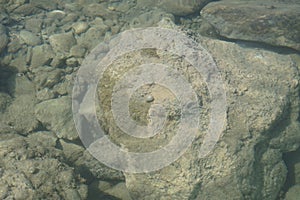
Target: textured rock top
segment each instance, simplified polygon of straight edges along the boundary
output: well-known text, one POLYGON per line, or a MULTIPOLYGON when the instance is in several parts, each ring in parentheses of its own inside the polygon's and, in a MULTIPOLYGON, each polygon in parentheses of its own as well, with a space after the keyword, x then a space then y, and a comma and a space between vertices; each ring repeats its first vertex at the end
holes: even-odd
POLYGON ((256 1, 220 1, 222 2, 209 3, 201 12, 201 16, 211 24, 221 36, 232 39, 244 40, 261 42, 276 46, 284 46, 299 50, 300 50, 300 4, 290 4, 267 2, 260 3, 256 1))

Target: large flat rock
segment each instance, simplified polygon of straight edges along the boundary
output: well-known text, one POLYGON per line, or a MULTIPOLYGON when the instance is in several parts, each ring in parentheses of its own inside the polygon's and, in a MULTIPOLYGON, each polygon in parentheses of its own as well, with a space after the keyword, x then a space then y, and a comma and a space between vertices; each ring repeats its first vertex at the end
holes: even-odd
POLYGON ((226 1, 221 1, 208 4, 201 12, 201 16, 211 24, 221 36, 232 39, 254 41, 266 43, 272 45, 289 47, 300 51, 300 4, 286 3, 282 3, 251 1, 244 1, 228 0, 226 1))
MULTIPOLYGON (((190 149, 174 163, 160 170, 147 174, 126 174, 126 182, 133 199, 195 199, 204 200, 235 199, 239 200, 246 199, 258 199, 275 200, 285 182, 287 170, 282 158, 282 152, 292 151, 299 147, 300 138, 299 134, 300 126, 298 120, 299 107, 298 92, 298 79, 297 68, 290 56, 259 49, 246 48, 233 43, 208 39, 201 39, 203 45, 212 55, 216 62, 221 73, 226 90, 228 108, 226 126, 224 133, 212 153, 202 159, 197 157, 201 142, 200 138, 196 139, 190 149)), ((203 80, 197 79, 197 83, 201 84, 203 80)))

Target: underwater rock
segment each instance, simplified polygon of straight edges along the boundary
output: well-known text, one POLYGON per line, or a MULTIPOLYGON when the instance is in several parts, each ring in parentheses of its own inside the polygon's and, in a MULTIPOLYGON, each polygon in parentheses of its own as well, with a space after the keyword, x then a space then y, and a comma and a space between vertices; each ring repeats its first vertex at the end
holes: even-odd
POLYGON ((0 24, 0 55, 2 52, 6 47, 8 43, 8 37, 6 31, 6 27, 4 25, 0 24))
POLYGON ((90 154, 88 150, 84 149, 82 156, 78 157, 78 159, 74 162, 74 166, 76 166, 76 169, 82 172, 82 174, 87 173, 91 173, 93 178, 94 177, 95 177, 101 180, 103 180, 124 181, 126 179, 125 178, 122 172, 108 167, 99 161, 90 154))
POLYGON ((62 138, 70 140, 75 140, 78 138, 78 134, 76 130, 73 122, 73 118, 71 106, 71 100, 69 97, 65 96, 60 98, 44 101, 36 105, 35 110, 35 114, 37 118, 47 129, 52 131, 56 134, 58 138, 62 138))
POLYGON ((86 32, 81 34, 77 39, 77 44, 81 46, 80 47, 90 51, 94 47, 101 42, 102 42, 105 35, 109 30, 110 27, 105 24, 102 18, 96 17, 90 24, 91 28, 89 28, 86 32))
POLYGON ((42 45, 41 45, 33 47, 32 52, 31 60, 30 65, 33 68, 35 68, 43 66, 49 64, 55 56, 55 55, 50 45, 44 44, 42 45))
POLYGON ((144 28, 154 26, 164 18, 168 18, 174 21, 175 21, 174 16, 171 14, 167 13, 163 11, 157 10, 151 10, 153 11, 146 12, 132 19, 129 24, 130 28, 144 28))
POLYGON ((2 92, 0 92, 0 113, 3 112, 4 112, 4 111, 11 101, 11 97, 6 93, 2 92))
POLYGON ((132 200, 132 199, 129 194, 127 189, 125 183, 119 183, 115 185, 112 188, 108 188, 110 189, 103 191, 106 193, 110 195, 114 196, 123 200, 132 200))
POLYGON ((96 178, 100 180, 106 180, 123 181, 124 183, 124 177, 122 173, 122 172, 112 169, 106 166, 101 163, 95 158, 83 147, 79 145, 68 142, 67 143, 64 139, 60 139, 59 141, 62 147, 63 151, 63 153, 67 161, 72 164, 81 175, 87 179, 87 181, 91 181, 95 179, 96 178))
MULTIPOLYGON (((295 150, 300 145, 300 137, 299 132, 300 128, 298 119, 299 111, 298 85, 294 83, 298 80, 298 73, 294 63, 290 56, 276 53, 267 50, 246 48, 234 43, 202 38, 197 38, 211 54, 215 60, 219 69, 226 88, 228 113, 224 133, 212 153, 203 158, 197 156, 201 143, 201 139, 196 139, 190 148, 174 163, 160 170, 146 174, 135 174, 125 173, 127 186, 133 199, 158 199, 164 197, 174 199, 199 199, 203 200, 220 199, 258 199, 275 200, 285 182, 287 171, 285 164, 282 159, 282 150, 286 152, 295 150), (277 141, 281 141, 280 145, 276 145, 277 141)), ((197 83, 204 82, 200 77, 197 83)), ((138 151, 138 147, 132 151, 138 151)), ((166 56, 165 61, 170 58, 166 56)))
POLYGON ((2 119, 2 121, 9 125, 12 130, 20 134, 25 135, 29 134, 33 130, 38 127, 39 123, 34 115, 34 107, 37 101, 35 95, 35 91, 34 84, 27 77, 23 76, 16 76, 14 80, 12 78, 9 83, 14 86, 10 92, 14 98, 10 105, 7 108, 5 114, 2 119))
POLYGON ((36 96, 39 101, 43 101, 51 99, 53 99, 55 96, 54 92, 48 88, 44 88, 44 89, 37 91, 36 96))
MULTIPOLYGON (((24 3, 26 4, 18 5, 19 4, 9 6, 7 7, 8 13, 13 13, 18 19, 21 15, 22 17, 34 15, 42 12, 43 11, 42 9, 37 7, 30 3, 24 3)), ((23 2, 25 2, 24 0, 23 2)))
POLYGON ((82 34, 80 33, 86 32, 86 31, 89 27, 88 23, 84 22, 77 22, 73 24, 72 27, 75 33, 78 34, 82 34))
POLYGON ((298 200, 300 195, 300 185, 298 185, 300 184, 296 185, 289 189, 287 193, 286 192, 285 200, 298 200))
POLYGON ((74 169, 70 167, 65 163, 61 150, 60 150, 55 147, 57 138, 54 137, 51 132, 36 132, 27 137, 15 136, 9 139, 0 140, 0 154, 1 158, 0 179, 0 197, 3 199, 47 199, 51 198, 56 199, 62 198, 67 199, 87 199, 87 186, 81 183, 79 176, 74 174, 74 169), (71 194, 73 197, 69 198, 71 194))
POLYGON ((34 80, 37 85, 36 87, 39 89, 44 88, 51 88, 55 85, 59 83, 63 76, 63 71, 60 69, 50 67, 46 66, 42 66, 34 70, 33 71, 35 75, 34 80))
POLYGON ((113 10, 108 9, 107 3, 105 2, 101 2, 103 3, 93 3, 85 5, 84 6, 82 10, 82 14, 83 13, 87 16, 95 18, 98 17, 100 17, 104 19, 110 19, 112 20, 117 19, 117 18, 119 14, 120 13, 116 12, 113 10))
POLYGON ((34 18, 30 18, 26 20, 25 23, 25 29, 34 33, 40 33, 41 31, 41 29, 43 21, 42 19, 34 18))
POLYGON ((36 98, 34 96, 28 95, 22 95, 14 100, 8 108, 7 107, 6 117, 2 120, 7 122, 8 125, 10 125, 11 129, 23 135, 26 135, 38 127, 39 123, 34 115, 34 107, 36 102, 36 98))
MULTIPOLYGON (((10 65, 12 67, 13 67, 18 70, 19 73, 23 73, 27 71, 28 70, 27 61, 27 52, 20 52, 22 51, 19 52, 13 56, 16 56, 11 60, 10 65)), ((9 47, 16 48, 11 46, 10 47, 11 43, 10 42, 8 50, 13 50, 9 47)), ((23 74, 18 74, 21 75, 23 74)))
POLYGON ((77 45, 73 46, 70 50, 70 56, 72 56, 78 58, 83 58, 86 52, 86 49, 83 47, 79 45, 77 45))
POLYGON ((52 35, 49 38, 50 43, 54 50, 60 52, 65 52, 63 53, 69 52, 72 46, 76 44, 76 40, 73 35, 72 32, 67 32, 69 33, 64 33, 52 35))
POLYGON ((38 8, 40 8, 44 10, 54 10, 58 8, 58 3, 60 3, 60 0, 49 1, 47 0, 30 0, 30 3, 34 6, 38 8))
POLYGON ((0 24, 7 25, 11 22, 11 20, 5 9, 1 7, 1 3, 0 5, 0 24))
POLYGON ((211 1, 212 0, 184 0, 186 1, 178 0, 159 0, 161 1, 156 0, 152 1, 142 0, 138 0, 137 3, 139 6, 143 7, 143 6, 151 9, 155 8, 159 8, 167 12, 177 16, 184 16, 193 14, 200 10, 204 5, 211 1))
POLYGON ((283 46, 292 48, 300 51, 300 4, 277 3, 266 1, 268 2, 261 3, 257 1, 239 1, 233 0, 231 1, 222 1, 210 3, 201 10, 201 16, 210 24, 214 27, 219 34, 221 36, 232 39, 244 40, 260 42, 276 46, 283 46))
POLYGON ((7 46, 7 52, 10 53, 15 53, 22 48, 21 39, 17 37, 11 37, 10 40, 9 44, 7 46))
POLYGON ((40 37, 39 37, 35 35, 31 32, 25 30, 21 30, 23 31, 20 31, 20 39, 21 37, 23 41, 28 45, 35 46, 41 44, 41 40, 40 37))

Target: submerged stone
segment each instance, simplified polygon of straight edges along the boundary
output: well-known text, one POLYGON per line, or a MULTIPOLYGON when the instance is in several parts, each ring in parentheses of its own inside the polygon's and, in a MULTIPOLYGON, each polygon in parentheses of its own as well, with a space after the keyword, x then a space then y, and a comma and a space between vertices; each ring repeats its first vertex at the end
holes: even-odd
POLYGON ((293 4, 268 2, 260 3, 257 1, 241 1, 233 0, 231 1, 221 1, 208 4, 201 12, 201 16, 210 24, 215 28, 219 35, 227 38, 234 39, 261 42, 276 46, 284 46, 299 50, 300 50, 300 4, 293 4))

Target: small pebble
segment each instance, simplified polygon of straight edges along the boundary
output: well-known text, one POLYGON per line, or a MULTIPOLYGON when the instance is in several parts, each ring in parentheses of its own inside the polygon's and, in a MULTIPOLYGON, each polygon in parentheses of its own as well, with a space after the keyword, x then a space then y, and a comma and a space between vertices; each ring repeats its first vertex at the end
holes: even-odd
POLYGON ((153 101, 154 99, 155 98, 151 95, 147 95, 146 100, 148 103, 153 101))
POLYGON ((72 27, 73 28, 75 33, 78 34, 80 34, 86 32, 86 31, 89 27, 88 23, 84 22, 80 22, 73 24, 72 27))
POLYGON ((17 73, 16 75, 17 77, 21 77, 24 76, 24 73, 17 73))

